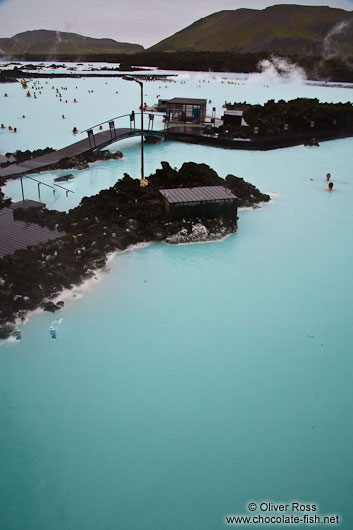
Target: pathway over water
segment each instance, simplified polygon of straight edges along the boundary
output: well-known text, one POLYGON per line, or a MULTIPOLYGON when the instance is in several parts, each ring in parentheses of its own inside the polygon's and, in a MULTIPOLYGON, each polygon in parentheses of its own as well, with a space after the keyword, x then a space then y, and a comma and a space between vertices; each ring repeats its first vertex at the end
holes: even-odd
MULTIPOLYGON (((119 128, 114 130, 103 131, 94 135, 94 142, 93 147, 89 138, 85 138, 66 147, 24 162, 20 164, 13 164, 0 170, 0 177, 6 178, 39 170, 54 164, 65 158, 69 158, 81 155, 94 149, 100 150, 117 141, 132 137, 141 135, 141 129, 119 128)), ((159 134, 163 135, 163 131, 159 132, 154 132, 154 134, 159 134)))

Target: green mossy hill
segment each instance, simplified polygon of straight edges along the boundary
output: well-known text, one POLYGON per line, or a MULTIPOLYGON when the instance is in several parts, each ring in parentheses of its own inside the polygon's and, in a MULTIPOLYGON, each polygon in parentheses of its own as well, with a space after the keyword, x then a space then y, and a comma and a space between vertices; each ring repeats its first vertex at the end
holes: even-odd
POLYGON ((280 54, 322 55, 330 55, 338 52, 347 56, 353 56, 353 12, 322 6, 284 5, 275 5, 262 10, 248 9, 226 10, 215 13, 199 20, 148 49, 148 51, 161 51, 165 52, 184 51, 222 51, 255 53, 264 52, 280 54))
POLYGON ((0 55, 20 55, 27 54, 31 55, 38 54, 48 55, 50 56, 59 54, 74 55, 86 54, 123 53, 131 53, 143 51, 143 47, 137 44, 123 43, 107 38, 100 39, 88 37, 73 33, 48 30, 41 29, 19 33, 10 38, 0 38, 0 55))

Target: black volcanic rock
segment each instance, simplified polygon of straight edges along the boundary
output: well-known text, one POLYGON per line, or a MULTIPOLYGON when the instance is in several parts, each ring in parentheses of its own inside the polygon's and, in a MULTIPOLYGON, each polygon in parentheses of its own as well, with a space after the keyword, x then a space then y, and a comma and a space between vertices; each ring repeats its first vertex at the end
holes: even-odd
POLYGON ((322 103, 316 98, 297 98, 289 101, 280 100, 276 102, 272 99, 261 105, 251 105, 243 103, 227 103, 227 110, 242 110, 244 119, 247 125, 238 125, 230 123, 224 124, 217 128, 212 128, 211 133, 218 133, 219 138, 249 138, 258 142, 268 139, 277 139, 277 143, 274 147, 286 146, 287 142, 292 139, 297 144, 308 143, 314 146, 318 141, 312 141, 313 138, 330 139, 349 136, 353 136, 353 107, 351 102, 339 103, 322 103))
POLYGON ((5 194, 0 190, 0 210, 5 207, 9 207, 11 204, 11 199, 7 199, 5 198, 5 194))
MULTIPOLYGON (((66 157, 51 165, 38 169, 37 172, 50 170, 63 169, 75 169, 80 170, 89 168, 89 163, 105 160, 112 160, 122 158, 123 154, 119 151, 111 152, 108 150, 89 151, 74 157, 66 157)), ((52 152, 54 149, 48 147, 44 149, 39 149, 32 151, 28 150, 24 151, 18 150, 14 153, 6 153, 6 156, 14 158, 12 163, 20 163, 52 152)), ((0 163, 0 167, 7 167, 12 164, 9 162, 0 163)), ((0 182, 0 184, 4 184, 4 179, 0 182)))
POLYGON ((162 167, 149 177, 147 187, 141 187, 139 179, 133 179, 127 174, 111 188, 103 190, 95 196, 83 198, 80 205, 66 213, 53 210, 31 208, 14 210, 14 218, 57 229, 66 233, 64 237, 25 249, 17 250, 14 254, 0 259, 0 337, 4 338, 13 332, 13 327, 6 325, 25 316, 26 312, 39 307, 52 312, 59 310, 62 304, 54 300, 65 287, 69 289, 94 275, 94 270, 105 268, 108 252, 126 249, 129 245, 154 240, 164 240, 172 243, 220 238, 236 230, 236 220, 205 219, 170 221, 164 207, 164 202, 159 190, 163 188, 222 185, 227 187, 239 197, 239 206, 250 205, 271 199, 242 179, 229 174, 224 182, 207 164, 184 163, 178 172, 166 162, 162 162, 162 167))
POLYGON ((270 201, 270 196, 261 192, 253 185, 247 182, 242 178, 237 177, 232 175, 227 175, 225 181, 226 181, 226 185, 238 198, 238 204, 241 206, 252 206, 257 203, 270 201))
MULTIPOLYGON (((55 150, 52 148, 47 147, 44 149, 37 149, 32 151, 28 150, 24 151, 18 150, 13 153, 6 153, 6 157, 12 157, 13 159, 13 163, 21 163, 28 160, 53 152, 55 150)), ((9 162, 5 162, 5 163, 0 164, 0 167, 6 167, 11 164, 9 162)))
POLYGON ((17 75, 12 75, 9 71, 5 70, 0 70, 0 83, 5 83, 18 82, 17 79, 17 75))

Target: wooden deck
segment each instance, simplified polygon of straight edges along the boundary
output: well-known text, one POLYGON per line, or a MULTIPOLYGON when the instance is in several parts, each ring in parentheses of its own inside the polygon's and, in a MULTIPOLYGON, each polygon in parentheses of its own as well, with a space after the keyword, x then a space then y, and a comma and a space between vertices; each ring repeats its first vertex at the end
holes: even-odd
POLYGON ((64 233, 49 229, 32 223, 28 223, 18 220, 14 220, 13 215, 13 210, 8 208, 4 208, 0 210, 0 258, 13 254, 17 249, 22 249, 64 236, 64 233))
MULTIPOLYGON (((141 135, 141 129, 119 128, 120 129, 107 130, 94 134, 94 139, 95 145, 90 143, 88 138, 76 142, 66 147, 24 162, 19 164, 13 164, 5 168, 0 168, 0 177, 9 178, 24 174, 38 171, 57 163, 64 158, 69 158, 81 155, 93 149, 102 149, 115 142, 128 138, 141 135)), ((164 135, 164 131, 154 131, 153 134, 164 135)), ((146 135, 149 131, 145 130, 146 135)))

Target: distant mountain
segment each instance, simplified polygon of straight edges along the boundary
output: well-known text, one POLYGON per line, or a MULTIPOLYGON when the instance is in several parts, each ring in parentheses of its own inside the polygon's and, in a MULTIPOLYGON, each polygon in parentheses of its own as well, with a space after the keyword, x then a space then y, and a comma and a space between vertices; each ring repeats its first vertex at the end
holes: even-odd
POLYGON ((165 52, 182 51, 225 51, 237 53, 252 53, 265 52, 286 55, 319 55, 332 56, 338 53, 348 56, 353 57, 353 12, 335 8, 285 4, 272 6, 262 10, 248 9, 226 10, 215 13, 199 20, 168 38, 151 47, 147 51, 161 51, 165 52))
POLYGON ((20 55, 24 54, 35 55, 45 55, 52 56, 58 54, 66 55, 95 54, 126 53, 140 52, 144 50, 143 46, 136 44, 122 43, 111 39, 103 38, 101 39, 86 37, 79 34, 41 29, 20 33, 10 38, 0 38, 0 55, 20 55))

